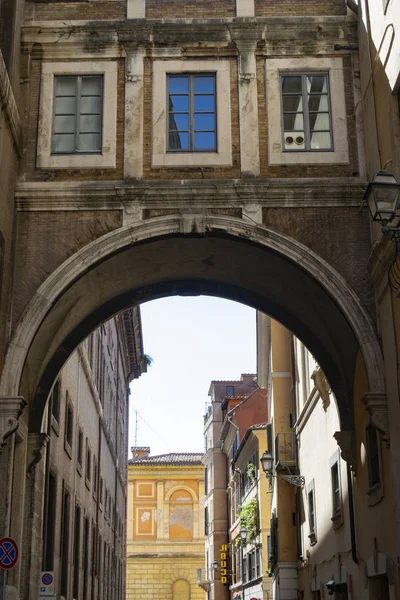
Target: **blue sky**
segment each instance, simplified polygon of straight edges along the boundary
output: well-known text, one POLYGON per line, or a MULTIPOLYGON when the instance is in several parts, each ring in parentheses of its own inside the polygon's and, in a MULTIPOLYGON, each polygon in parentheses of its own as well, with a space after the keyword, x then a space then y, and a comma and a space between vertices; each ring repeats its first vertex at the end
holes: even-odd
POLYGON ((152 455, 174 452, 203 452, 203 420, 210 382, 214 379, 226 380, 239 379, 241 373, 256 372, 256 311, 239 303, 204 296, 199 297, 170 297, 141 305, 144 350, 154 361, 148 372, 131 384, 129 450, 135 441, 135 409, 138 413, 137 446, 150 446, 152 455))

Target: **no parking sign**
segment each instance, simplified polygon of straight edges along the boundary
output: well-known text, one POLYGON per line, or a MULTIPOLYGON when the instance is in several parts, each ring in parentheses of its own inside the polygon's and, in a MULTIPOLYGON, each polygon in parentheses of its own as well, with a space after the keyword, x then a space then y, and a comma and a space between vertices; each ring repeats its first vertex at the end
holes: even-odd
POLYGON ((48 571, 41 571, 39 591, 40 596, 52 596, 55 594, 54 587, 55 589, 54 580, 54 572, 48 571))

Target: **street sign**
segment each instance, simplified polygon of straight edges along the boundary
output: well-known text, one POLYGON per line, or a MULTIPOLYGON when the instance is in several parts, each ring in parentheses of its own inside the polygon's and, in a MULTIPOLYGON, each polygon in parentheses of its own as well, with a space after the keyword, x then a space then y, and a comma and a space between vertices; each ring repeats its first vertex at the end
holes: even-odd
POLYGON ((42 571, 41 574, 40 579, 39 592, 40 596, 44 596, 47 597, 55 595, 54 572, 48 571, 42 571))
POLYGON ((17 544, 15 540, 11 538, 6 537, 1 539, 0 540, 0 569, 7 570, 13 568, 17 562, 18 558, 18 548, 17 544))

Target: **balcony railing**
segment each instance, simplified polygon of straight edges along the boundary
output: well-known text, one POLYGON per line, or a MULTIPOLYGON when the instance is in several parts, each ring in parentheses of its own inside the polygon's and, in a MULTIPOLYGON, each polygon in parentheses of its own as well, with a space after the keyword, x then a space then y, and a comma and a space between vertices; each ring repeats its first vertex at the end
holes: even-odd
POLYGON ((297 467, 297 455, 296 436, 294 432, 280 432, 276 435, 275 442, 275 464, 276 468, 283 467, 297 467))

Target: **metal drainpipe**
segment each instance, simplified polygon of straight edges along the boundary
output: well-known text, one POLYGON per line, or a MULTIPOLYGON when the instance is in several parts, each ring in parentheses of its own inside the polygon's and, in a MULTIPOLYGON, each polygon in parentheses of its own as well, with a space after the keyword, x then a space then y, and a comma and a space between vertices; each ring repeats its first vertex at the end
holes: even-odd
POLYGON ((351 543, 351 550, 353 561, 358 565, 357 549, 357 545, 355 525, 355 516, 353 494, 353 490, 352 475, 350 465, 346 462, 347 470, 348 496, 349 504, 350 527, 351 543))

